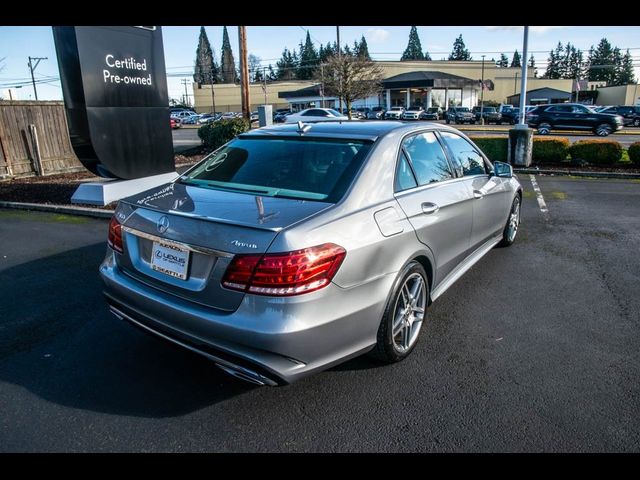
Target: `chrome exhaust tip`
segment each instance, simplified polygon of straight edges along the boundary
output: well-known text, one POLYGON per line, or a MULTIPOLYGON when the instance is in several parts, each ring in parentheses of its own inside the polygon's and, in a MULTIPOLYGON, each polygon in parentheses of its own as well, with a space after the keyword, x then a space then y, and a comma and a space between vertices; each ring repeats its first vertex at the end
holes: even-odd
POLYGON ((264 386, 266 385, 273 386, 277 385, 277 383, 257 373, 247 369, 241 367, 237 367, 228 365, 223 365, 219 363, 215 363, 216 366, 225 372, 235 377, 247 382, 251 383, 255 385, 264 386))

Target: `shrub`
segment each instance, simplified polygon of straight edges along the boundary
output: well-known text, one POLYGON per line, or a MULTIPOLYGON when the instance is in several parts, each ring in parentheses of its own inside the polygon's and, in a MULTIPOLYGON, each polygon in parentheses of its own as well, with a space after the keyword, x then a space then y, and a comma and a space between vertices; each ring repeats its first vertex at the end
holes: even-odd
POLYGON ((640 165, 640 142, 634 142, 628 149, 628 155, 631 162, 636 165, 640 165))
POLYGON ((250 129, 250 124, 245 118, 233 118, 231 119, 226 119, 205 125, 198 129, 198 135, 207 147, 214 149, 218 148, 234 138, 238 135, 247 131, 250 129))
POLYGON ((476 136, 474 137, 470 137, 473 142, 480 148, 491 161, 495 161, 508 162, 508 137, 486 136, 476 136))
POLYGON ((618 142, 611 140, 581 140, 576 142, 569 148, 569 152, 573 160, 585 160, 590 163, 600 165, 611 165, 621 160, 622 156, 622 147, 618 142))
POLYGON ((534 136, 533 140, 532 155, 532 161, 535 163, 547 163, 560 162, 566 159, 569 149, 570 143, 568 139, 563 137, 553 138, 543 138, 534 136))

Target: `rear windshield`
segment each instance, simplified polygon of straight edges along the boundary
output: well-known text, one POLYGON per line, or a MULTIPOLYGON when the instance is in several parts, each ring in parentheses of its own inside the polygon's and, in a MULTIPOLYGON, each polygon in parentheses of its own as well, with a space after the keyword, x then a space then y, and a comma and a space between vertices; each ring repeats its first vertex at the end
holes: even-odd
POLYGON ((249 193, 258 195, 330 202, 334 203, 340 200, 350 185, 371 146, 371 142, 355 140, 339 140, 331 139, 243 137, 235 139, 223 147, 206 157, 194 168, 179 178, 180 182, 209 188, 249 193))

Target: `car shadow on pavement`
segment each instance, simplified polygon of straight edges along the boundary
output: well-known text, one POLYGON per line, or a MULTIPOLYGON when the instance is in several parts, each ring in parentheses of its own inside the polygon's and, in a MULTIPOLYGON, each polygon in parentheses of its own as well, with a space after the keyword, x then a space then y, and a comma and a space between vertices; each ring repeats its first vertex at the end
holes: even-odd
MULTIPOLYGON (((102 283, 98 274, 98 266, 105 253, 105 243, 101 242, 0 270, 0 288, 5 299, 0 305, 0 381, 17 385, 50 402, 68 407, 111 414, 147 417, 171 417, 185 414, 257 388, 223 373, 207 359, 139 331, 110 314, 102 295, 102 283)), ((1 392, 8 403, 3 408, 5 415, 11 415, 11 398, 22 398, 9 387, 0 383, 1 392)))

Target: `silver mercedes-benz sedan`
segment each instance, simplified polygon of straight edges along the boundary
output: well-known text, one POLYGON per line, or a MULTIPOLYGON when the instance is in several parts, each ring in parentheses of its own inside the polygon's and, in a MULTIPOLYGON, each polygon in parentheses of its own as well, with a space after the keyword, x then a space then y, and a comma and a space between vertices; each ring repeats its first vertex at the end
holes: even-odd
POLYGON ((287 384, 367 352, 383 362, 397 362, 408 356, 417 342, 430 305, 493 247, 513 244, 519 227, 522 190, 508 163, 492 162, 463 133, 441 124, 383 121, 297 124, 261 128, 238 136, 169 184, 120 201, 109 226, 107 256, 99 269, 110 310, 117 316, 145 330, 208 357, 224 371, 262 386, 287 384))

